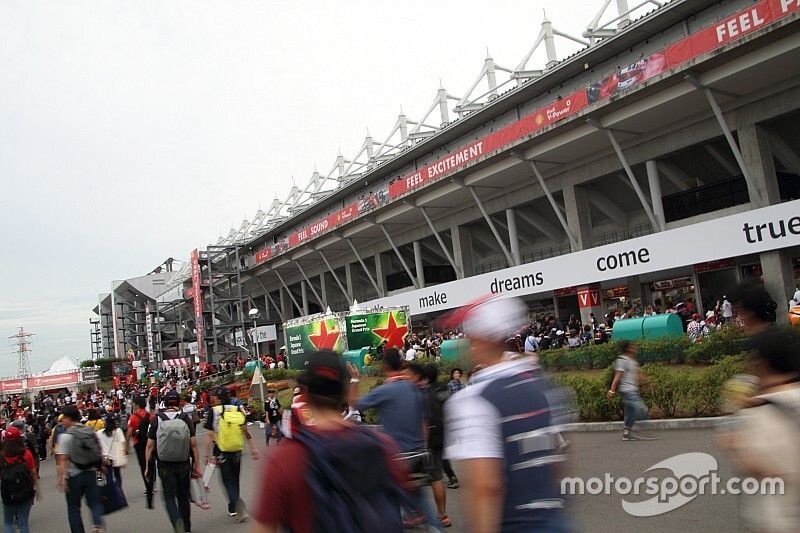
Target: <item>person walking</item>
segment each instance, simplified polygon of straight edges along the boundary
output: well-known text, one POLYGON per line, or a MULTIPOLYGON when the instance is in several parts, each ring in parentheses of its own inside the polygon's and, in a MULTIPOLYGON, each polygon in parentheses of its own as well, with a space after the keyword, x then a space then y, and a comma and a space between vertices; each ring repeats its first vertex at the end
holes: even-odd
POLYGON ((213 406, 208 414, 205 427, 208 432, 208 441, 205 459, 208 463, 212 457, 216 459, 224 487, 228 497, 228 508, 229 516, 235 517, 236 522, 243 522, 247 517, 246 507, 240 496, 240 476, 242 452, 246 441, 250 449, 252 460, 258 460, 259 454, 245 423, 245 414, 239 405, 233 404, 228 387, 221 386, 216 389, 211 397, 213 406))
MULTIPOLYGON (((358 387, 360 372, 353 364, 346 365, 351 376, 348 403, 363 412, 374 407, 378 412, 378 417, 384 433, 394 440, 400 452, 399 458, 405 458, 411 467, 412 473, 424 477, 428 474, 422 470, 424 461, 420 459, 427 454, 427 418, 424 411, 424 402, 422 393, 417 386, 408 380, 403 373, 403 357, 397 348, 386 349, 381 362, 382 373, 385 377, 383 384, 373 389, 362 398, 359 394, 358 387)), ((408 517, 406 525, 413 527, 427 522, 429 526, 440 529, 441 524, 419 488, 411 493, 415 514, 408 517)))
POLYGON ((401 486, 407 479, 400 463, 392 459, 397 450, 387 437, 364 427, 341 420, 339 408, 345 399, 347 374, 338 355, 331 352, 317 352, 310 358, 310 364, 301 378, 305 388, 306 412, 314 421, 313 429, 298 425, 292 436, 265 457, 253 511, 254 524, 250 533, 272 533, 285 530, 300 533, 323 531, 402 533, 403 529, 398 502, 405 499, 401 486))
POLYGON ((103 508, 97 483, 97 471, 102 463, 100 444, 94 430, 80 423, 81 417, 80 413, 74 405, 66 405, 62 411, 63 416, 62 423, 67 430, 60 436, 57 454, 57 481, 59 489, 65 493, 67 505, 68 517, 71 533, 85 533, 81 510, 81 502, 84 497, 91 512, 93 525, 92 533, 101 533, 105 531, 105 525, 103 517, 103 508))
POLYGON ((134 399, 135 411, 129 418, 128 422, 127 441, 133 443, 133 447, 140 467, 141 475, 145 486, 146 506, 147 509, 153 509, 153 495, 155 491, 154 481, 157 470, 157 466, 154 460, 149 465, 146 459, 146 450, 151 419, 150 413, 146 410, 147 400, 145 396, 139 396, 134 399), (149 470, 152 475, 148 477, 144 473, 149 470))
POLYGON ((39 477, 36 470, 34 456, 24 443, 23 435, 18 428, 12 426, 5 432, 5 436, 2 446, 2 459, 0 459, 0 493, 2 497, 3 511, 4 533, 13 533, 15 521, 20 533, 29 533, 30 529, 28 523, 30 511, 34 501, 34 497, 40 497, 39 484, 39 477))
POLYGON ((448 516, 446 509, 446 492, 443 480, 443 457, 444 435, 443 404, 451 396, 447 385, 438 383, 438 367, 434 364, 426 364, 421 368, 422 374, 419 384, 427 402, 427 410, 429 414, 428 429, 428 445, 431 453, 430 457, 431 461, 430 468, 431 483, 439 521, 445 527, 450 527, 452 523, 448 516))
POLYGON ((717 445, 729 454, 737 470, 760 481, 764 487, 770 479, 779 479, 783 484, 779 493, 765 491, 741 496, 740 512, 747 530, 768 533, 800 531, 800 505, 796 496, 800 493, 800 426, 797 422, 800 417, 800 367, 798 339, 793 333, 775 326, 777 304, 761 284, 747 282, 738 288, 733 297, 745 331, 749 336, 749 347, 753 355, 749 362, 757 389, 753 397, 745 399, 742 406, 731 418, 735 423, 723 426, 717 437, 717 445))
POLYGON ((611 386, 607 393, 607 398, 611 399, 619 392, 622 397, 624 416, 624 425, 622 437, 623 441, 644 440, 652 440, 652 438, 643 434, 632 432, 635 421, 648 418, 648 411, 639 394, 640 368, 637 358, 638 347, 632 342, 623 340, 619 343, 623 354, 617 358, 614 365, 614 374, 611 386))
POLYGON ((547 381, 537 375, 535 367, 525 358, 510 360, 504 358, 504 341, 510 333, 520 330, 527 319, 528 309, 520 299, 486 298, 472 303, 440 320, 444 328, 461 324, 466 337, 470 340, 470 357, 472 366, 481 368, 472 375, 469 386, 452 396, 445 404, 445 437, 444 456, 460 466, 465 497, 466 522, 470 530, 484 533, 544 531, 566 531, 566 520, 563 510, 564 503, 559 490, 557 467, 567 458, 558 444, 558 420, 554 419, 553 389, 547 381))
MULTIPOLYGON (((146 450, 146 463, 150 465, 153 459, 157 460, 158 475, 161 481, 163 499, 166 510, 175 533, 191 533, 190 476, 200 478, 201 474, 199 470, 199 455, 194 425, 190 417, 179 409, 181 400, 177 391, 170 390, 162 398, 167 409, 155 417, 150 425, 146 450)), ((145 472, 145 476, 153 475, 148 468, 145 472)))
POLYGON ((266 413, 267 425, 265 429, 267 446, 269 446, 270 440, 271 438, 275 439, 277 444, 280 444, 282 435, 281 432, 280 423, 282 419, 282 411, 281 406, 274 389, 269 389, 267 399, 265 400, 264 411, 266 413))
POLYGON ((121 469, 127 465, 127 459, 129 451, 128 441, 121 428, 117 427, 117 421, 114 413, 108 413, 105 418, 103 429, 96 432, 101 445, 101 452, 107 469, 110 469, 111 478, 121 490, 122 486, 121 469))

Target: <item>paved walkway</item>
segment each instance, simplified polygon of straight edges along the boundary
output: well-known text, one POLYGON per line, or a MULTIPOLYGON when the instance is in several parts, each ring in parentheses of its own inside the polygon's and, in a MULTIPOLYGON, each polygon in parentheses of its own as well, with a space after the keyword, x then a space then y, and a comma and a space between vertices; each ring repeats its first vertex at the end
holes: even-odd
MULTIPOLYGON (((690 430, 665 430, 656 432, 661 438, 655 441, 622 442, 618 432, 571 433, 568 438, 573 442, 573 453, 569 468, 571 476, 603 477, 606 472, 616 477, 625 476, 632 479, 644 475, 646 469, 660 461, 681 453, 706 452, 714 456, 720 465, 719 474, 724 478, 734 475, 725 457, 714 449, 712 429, 694 429, 690 430)), ((659 516, 639 519, 626 514, 622 508, 620 495, 574 496, 570 501, 570 515, 580 531, 637 531, 681 533, 742 530, 738 521, 738 500, 736 496, 700 496, 680 508, 659 516)), ((159 499, 154 510, 146 511, 142 482, 133 456, 131 465, 123 471, 124 488, 131 507, 108 517, 108 532, 115 533, 170 532, 169 521, 159 499)), ((55 489, 55 470, 53 460, 47 460, 42 466, 43 500, 34 506, 31 517, 32 531, 54 533, 68 531, 64 496, 55 489)), ((192 506, 193 533, 223 532, 232 533, 249 531, 247 524, 236 524, 228 517, 221 485, 217 479, 209 496, 212 508, 207 512, 192 506)), ((249 504, 253 499, 258 468, 245 453, 242 470, 242 491, 245 499, 249 504)), ((463 490, 448 490, 448 510, 455 525, 447 531, 464 531, 461 498, 463 490)), ((264 451, 263 432, 259 434, 258 442, 264 451)), ((648 496, 631 497, 631 501, 646 500, 648 496)), ((669 473, 662 470, 647 476, 669 473)))

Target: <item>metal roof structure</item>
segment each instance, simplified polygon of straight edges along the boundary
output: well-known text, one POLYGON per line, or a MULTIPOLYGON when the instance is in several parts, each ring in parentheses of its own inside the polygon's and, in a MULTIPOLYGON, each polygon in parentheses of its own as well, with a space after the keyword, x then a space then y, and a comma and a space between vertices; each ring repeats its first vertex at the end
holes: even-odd
MULTIPOLYGON (((597 13, 588 24, 582 36, 578 37, 559 31, 545 14, 538 34, 532 46, 513 69, 502 67, 488 54, 471 86, 460 96, 453 95, 440 85, 430 106, 419 119, 413 120, 401 111, 389 133, 380 141, 376 141, 368 131, 362 144, 352 157, 346 157, 340 152, 325 175, 315 169, 306 185, 301 188, 294 183, 285 199, 274 198, 268 209, 259 209, 252 220, 244 219, 238 228, 232 228, 212 245, 218 246, 241 245, 257 246, 269 236, 300 221, 299 215, 306 213, 310 215, 331 206, 343 197, 357 193, 363 186, 385 177, 425 153, 462 135, 482 122, 515 106, 546 88, 560 83, 638 42, 642 33, 654 33, 666 28, 701 8, 713 4, 713 0, 643 0, 631 6, 627 0, 615 0, 615 9, 611 9, 611 0, 603 0, 597 13), (583 46, 581 50, 564 59, 559 59, 556 46, 556 37, 583 46), (542 45, 545 50, 545 64, 536 68, 530 64, 534 54, 542 45), (452 109, 455 116, 450 115, 450 102, 455 102, 452 109)), ((190 274, 189 265, 185 262, 167 286, 167 292, 186 281, 190 274)))

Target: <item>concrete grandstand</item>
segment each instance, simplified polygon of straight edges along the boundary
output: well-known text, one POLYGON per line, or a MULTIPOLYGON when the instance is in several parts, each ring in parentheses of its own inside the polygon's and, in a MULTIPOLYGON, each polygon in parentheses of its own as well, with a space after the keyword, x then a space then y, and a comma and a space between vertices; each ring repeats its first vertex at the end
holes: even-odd
POLYGON ((221 240, 191 253, 189 262, 179 271, 119 282, 98 303, 102 354, 121 356, 132 349, 136 357, 154 365, 191 354, 211 362, 249 351, 247 311, 258 307, 260 324, 278 324, 277 337, 260 351, 273 353, 282 343, 280 323, 327 310, 344 311, 356 300, 365 306, 408 305, 415 320, 423 320, 488 293, 515 295, 526 299, 533 315, 597 315, 630 305, 656 304, 662 308, 692 298, 702 312, 744 278, 762 278, 783 309, 800 278, 800 92, 800 4, 795 0, 675 0, 630 6, 620 1, 620 15, 604 26, 593 20, 582 37, 566 36, 546 20, 534 46, 545 45, 549 62, 541 70, 529 67, 530 52, 514 69, 504 69, 487 57, 475 83, 461 98, 439 89, 427 114, 414 122, 402 114, 383 142, 367 137, 355 157, 339 156, 326 176, 315 172, 307 186, 276 202, 221 240), (559 62, 554 54, 557 37, 586 43, 581 51, 559 62), (489 89, 479 95, 477 88, 484 81, 489 89))

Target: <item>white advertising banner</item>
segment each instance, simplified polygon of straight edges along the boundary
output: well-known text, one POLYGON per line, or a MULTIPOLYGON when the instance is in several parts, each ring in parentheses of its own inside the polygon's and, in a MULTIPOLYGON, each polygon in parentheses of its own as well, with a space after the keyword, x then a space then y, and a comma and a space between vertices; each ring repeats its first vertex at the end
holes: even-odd
POLYGON ((146 335, 148 361, 153 362, 155 358, 154 355, 154 347, 155 345, 153 331, 153 317, 151 313, 150 304, 148 301, 145 305, 145 313, 146 335))
POLYGON ((800 245, 800 199, 624 241, 475 276, 362 303, 363 308, 408 305, 412 315, 445 310, 461 306, 477 298, 492 294, 504 296, 522 296, 546 292, 551 290, 681 267, 721 259, 751 254, 800 245))
POLYGON ((186 344, 186 345, 191 355, 198 355, 199 353, 199 346, 197 342, 190 342, 186 344))
MULTIPOLYGON (((264 342, 273 341, 277 339, 277 330, 276 325, 266 325, 262 326, 258 326, 256 329, 257 339, 256 337, 256 342, 260 343, 264 342)), ((253 335, 253 330, 252 328, 247 332, 251 339, 253 335)))
MULTIPOLYGON (((266 325, 257 327, 257 336, 258 334, 257 343, 272 341, 277 340, 277 331, 275 325, 266 325)), ((236 347, 244 347, 246 346, 244 337, 241 331, 236 331, 235 334, 229 334, 225 336, 225 340, 230 344, 233 344, 234 338, 236 347)), ((253 337, 253 329, 251 328, 247 330, 247 334, 251 342, 253 337)))

